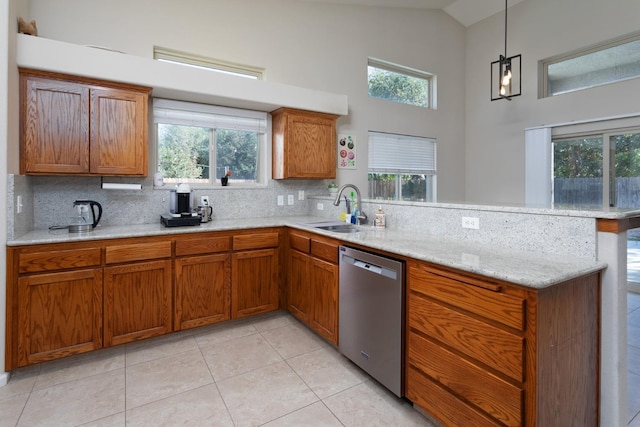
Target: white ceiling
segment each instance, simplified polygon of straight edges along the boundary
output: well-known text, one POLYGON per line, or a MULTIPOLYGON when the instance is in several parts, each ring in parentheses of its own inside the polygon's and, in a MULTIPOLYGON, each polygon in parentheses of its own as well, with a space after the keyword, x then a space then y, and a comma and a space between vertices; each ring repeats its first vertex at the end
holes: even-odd
MULTIPOLYGON (((303 1, 366 6, 392 7, 426 9, 441 9, 465 26, 468 26, 480 21, 494 14, 504 10, 504 0, 303 0, 303 1)), ((509 7, 510 7, 524 0, 509 0, 509 7)))

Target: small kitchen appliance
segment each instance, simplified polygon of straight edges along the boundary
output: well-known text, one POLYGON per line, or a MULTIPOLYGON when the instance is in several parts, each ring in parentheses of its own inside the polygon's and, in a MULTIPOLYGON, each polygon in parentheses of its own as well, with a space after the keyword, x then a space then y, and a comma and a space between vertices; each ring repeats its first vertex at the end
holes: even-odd
POLYGON ((200 214, 192 210, 192 199, 193 193, 189 185, 190 184, 181 184, 176 187, 176 189, 170 191, 170 214, 161 214, 161 223, 168 227, 200 225, 201 220, 200 214))
POLYGON ((102 215, 102 206, 97 202, 90 200, 76 200, 73 204, 76 214, 77 215, 72 216, 68 227, 70 233, 83 233, 91 231, 98 225, 102 215), (96 207, 97 209, 97 218, 96 215, 96 207))
POLYGON ((212 207, 210 204, 208 196, 201 196, 200 205, 198 205, 197 212, 201 218, 201 222, 205 223, 210 221, 212 218, 212 207))

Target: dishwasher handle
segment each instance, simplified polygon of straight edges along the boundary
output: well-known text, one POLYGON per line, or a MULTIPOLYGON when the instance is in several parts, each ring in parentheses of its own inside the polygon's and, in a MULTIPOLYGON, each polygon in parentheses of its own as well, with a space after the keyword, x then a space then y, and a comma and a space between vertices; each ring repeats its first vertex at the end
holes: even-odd
POLYGON ((392 279, 396 279, 398 272, 394 270, 357 259, 344 254, 342 256, 342 261, 352 265, 356 267, 375 274, 384 276, 392 279))

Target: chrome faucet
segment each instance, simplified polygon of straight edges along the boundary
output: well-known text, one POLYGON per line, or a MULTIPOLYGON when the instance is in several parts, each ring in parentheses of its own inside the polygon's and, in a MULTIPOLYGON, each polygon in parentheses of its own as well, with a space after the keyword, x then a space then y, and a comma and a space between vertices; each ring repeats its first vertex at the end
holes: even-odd
POLYGON ((352 184, 343 184, 339 189, 336 197, 333 203, 335 207, 338 206, 343 192, 346 187, 350 187, 356 191, 358 211, 356 218, 356 224, 361 225, 366 224, 368 219, 366 215, 362 210, 362 203, 360 190, 356 186, 352 184))

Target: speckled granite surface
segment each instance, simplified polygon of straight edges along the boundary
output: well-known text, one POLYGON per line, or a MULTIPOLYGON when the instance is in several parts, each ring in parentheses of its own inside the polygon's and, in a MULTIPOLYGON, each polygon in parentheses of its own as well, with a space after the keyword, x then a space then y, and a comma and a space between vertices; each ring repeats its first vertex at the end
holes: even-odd
POLYGON ((279 226, 287 226, 314 232, 342 240, 346 244, 352 243, 446 266, 491 277, 534 288, 544 288, 583 275, 602 270, 607 265, 590 257, 559 257, 554 254, 506 249, 495 243, 481 244, 458 238, 435 237, 409 231, 390 229, 375 229, 369 226, 358 227, 358 233, 338 233, 310 227, 308 223, 327 220, 327 218, 308 216, 294 216, 292 217, 272 217, 225 220, 215 220, 195 227, 177 227, 167 228, 159 224, 145 224, 139 225, 98 227, 93 232, 82 235, 72 235, 66 230, 39 230, 30 232, 19 238, 8 242, 9 246, 117 238, 206 232, 279 226))

